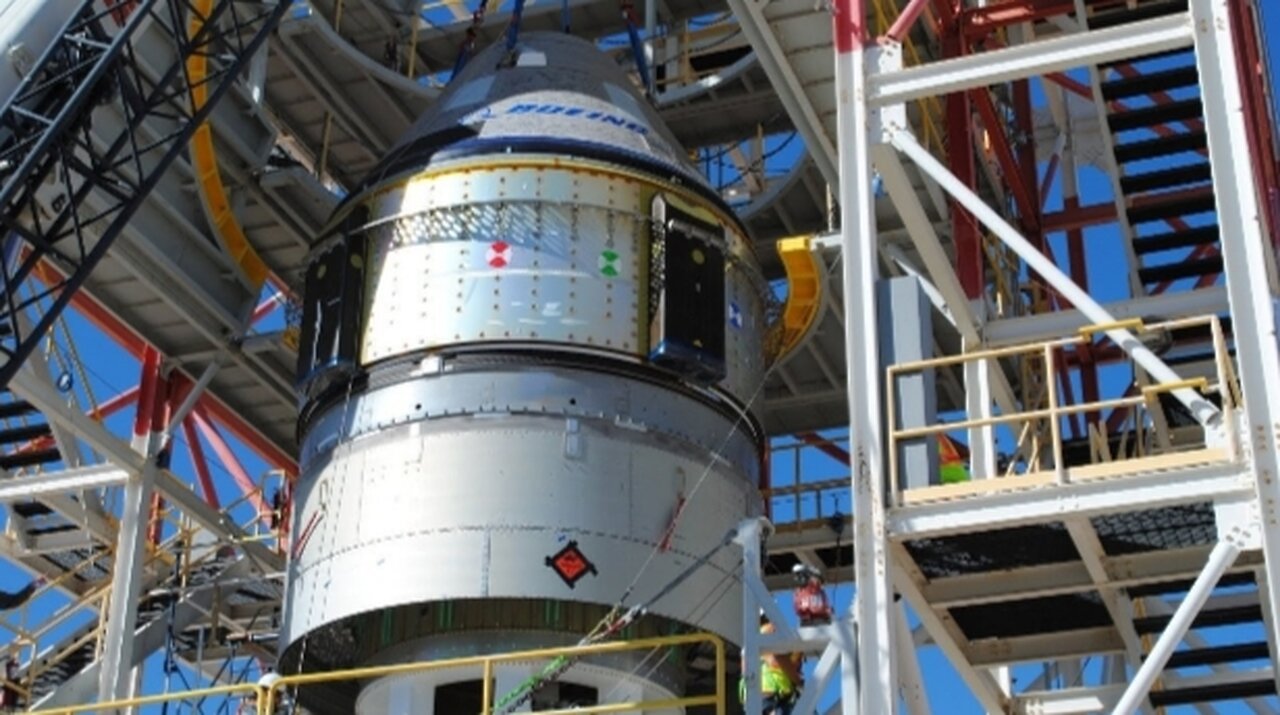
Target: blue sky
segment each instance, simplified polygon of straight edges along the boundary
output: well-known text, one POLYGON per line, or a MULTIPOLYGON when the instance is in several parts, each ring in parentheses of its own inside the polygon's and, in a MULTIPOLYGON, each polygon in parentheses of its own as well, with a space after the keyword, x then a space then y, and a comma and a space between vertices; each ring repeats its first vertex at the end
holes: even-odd
MULTIPOLYGON (((139 364, 121 349, 99 335, 79 316, 68 312, 68 322, 72 332, 81 338, 78 342, 82 355, 91 357, 85 362, 89 389, 101 400, 137 383, 139 364)), ((920 659, 934 712, 949 715, 962 715, 981 712, 959 679, 937 649, 932 647, 920 650, 920 659)), ((67 602, 63 597, 51 595, 32 605, 29 612, 12 612, 2 616, 10 624, 30 626, 67 602)), ((806 452, 804 463, 805 480, 819 481, 844 475, 842 466, 829 459, 806 452)), ((1280 58, 1280 2, 1265 0, 1261 3, 1268 30, 1267 45, 1271 59, 1280 58)), ((1091 233, 1089 242, 1097 265, 1123 265, 1120 254, 1108 260, 1097 246, 1111 246, 1115 251, 1114 229, 1103 228, 1091 233)), ((1110 195, 1105 177, 1095 171, 1081 186, 1085 203, 1109 201, 1110 195)), ((17 589, 27 582, 29 575, 6 561, 0 561, 0 584, 9 589, 17 589)), ((147 690, 156 691, 166 689, 161 657, 157 656, 149 661, 146 672, 147 690)), ((180 433, 176 440, 173 461, 174 470, 188 479, 194 479, 185 451, 185 439, 180 433)), ((1098 293, 1108 299, 1124 297, 1122 282, 1104 273, 1097 276, 1098 293)), ((225 470, 212 459, 217 484, 224 503, 236 498, 235 488, 225 470)), ((241 446, 236 446, 248 472, 257 478, 267 473, 267 466, 241 446)), ((847 514, 851 506, 846 495, 830 494, 824 496, 823 514, 835 508, 847 514)), ((133 412, 126 410, 107 422, 116 434, 128 434, 133 412)), ((833 603, 847 605, 853 592, 849 586, 832 589, 833 603)), ((1016 682, 1023 682, 1036 675, 1036 666, 1016 671, 1016 682)), ((85 615, 71 621, 61 632, 83 625, 89 618, 85 615)), ((780 481, 786 481, 788 468, 780 464, 774 472, 780 481)), ((75 388, 83 398, 86 385, 77 376, 75 388)), ((807 514, 815 513, 816 505, 810 501, 801 507, 807 514)), ((779 503, 779 517, 784 519, 788 506, 779 503)), ((265 324, 269 330, 279 327, 279 318, 265 324)), ((1225 706, 1219 709, 1228 713, 1244 711, 1225 706)), ((187 672, 187 684, 195 685, 194 676, 187 672)), ((182 685, 175 679, 171 689, 179 689, 182 685)), ((798 154, 799 146, 784 155, 798 154)), ((772 148, 787 140, 777 138, 772 148)), ((243 519, 248 517, 242 508, 238 515, 243 519)))

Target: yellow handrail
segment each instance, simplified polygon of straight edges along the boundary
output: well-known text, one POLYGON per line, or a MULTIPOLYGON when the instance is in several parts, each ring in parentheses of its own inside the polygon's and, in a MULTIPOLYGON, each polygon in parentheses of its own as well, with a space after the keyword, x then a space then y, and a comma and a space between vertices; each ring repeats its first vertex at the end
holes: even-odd
MULTIPOLYGON (((563 710, 548 711, 546 715, 586 715, 590 713, 611 713, 714 705, 717 715, 724 715, 727 711, 727 695, 725 691, 726 647, 722 639, 711 633, 693 633, 624 641, 615 641, 577 646, 547 648, 500 654, 480 655, 446 660, 406 663, 284 676, 273 683, 266 695, 264 712, 269 713, 275 706, 278 693, 292 687, 326 682, 360 680, 372 678, 458 668, 479 668, 482 674, 491 674, 494 666, 500 663, 545 660, 560 657, 572 658, 701 643, 712 645, 715 649, 717 684, 714 694, 650 701, 614 703, 563 710)), ((491 677, 484 676, 485 689, 481 715, 491 715, 494 695, 489 684, 491 677)))
POLYGON ((262 706, 266 698, 261 697, 264 689, 255 684, 237 684, 163 694, 137 697, 108 702, 68 706, 32 711, 41 715, 74 715, 82 713, 110 712, 132 707, 169 703, 198 698, 220 697, 255 697, 254 713, 264 715, 269 712, 262 706))
MULTIPOLYGON (((890 390, 894 392, 899 376, 975 362, 1020 358, 1038 360, 1046 372, 1047 400, 1043 406, 1024 406, 1023 411, 985 416, 967 416, 959 421, 898 428, 892 396, 886 403, 889 432, 888 466, 890 485, 895 501, 901 496, 898 453, 899 443, 947 433, 981 428, 1006 427, 1016 431, 1019 453, 1029 432, 1028 426, 1034 424, 1048 426, 1047 444, 1041 444, 1038 436, 1033 436, 1030 454, 1025 455, 1029 473, 1048 472, 1057 483, 1067 483, 1069 476, 1063 457, 1062 420, 1069 416, 1084 413, 1096 413, 1106 409, 1135 409, 1150 405, 1156 396, 1186 389, 1197 389, 1205 393, 1216 391, 1224 396, 1224 406, 1231 406, 1237 393, 1218 318, 1213 315, 1175 320, 1144 326, 1138 321, 1125 321, 1113 324, 1089 326, 1072 337, 897 364, 886 368, 886 379, 890 390), (1214 358, 1216 383, 1203 376, 1146 386, 1136 395, 1071 404, 1062 404, 1053 374, 1055 358, 1066 348, 1089 343, 1094 332, 1122 327, 1133 327, 1136 332, 1161 331, 1208 325, 1214 337, 1214 358), (1051 452, 1051 458, 1046 457, 1047 465, 1032 466, 1046 446, 1051 452)), ((1227 460, 1235 459, 1234 434, 1224 454, 1227 460)), ((1207 443, 1194 449, 1210 449, 1207 443)), ((1005 474, 1012 474, 1012 467, 1005 474)))

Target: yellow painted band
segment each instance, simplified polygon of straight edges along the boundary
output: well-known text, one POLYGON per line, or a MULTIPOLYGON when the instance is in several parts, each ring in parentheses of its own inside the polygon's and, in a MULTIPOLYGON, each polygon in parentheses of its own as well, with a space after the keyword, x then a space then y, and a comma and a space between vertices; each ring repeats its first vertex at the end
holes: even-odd
POLYGON ((753 258, 757 258, 755 248, 741 231, 738 219, 724 211, 714 203, 678 184, 657 179, 649 175, 614 164, 578 158, 535 156, 523 156, 477 157, 426 170, 407 176, 396 182, 379 188, 360 201, 372 201, 385 194, 422 181, 435 180, 447 175, 486 172, 505 169, 559 169, 568 171, 616 177, 640 183, 654 189, 672 194, 688 205, 705 207, 722 225, 731 228, 753 258))
POLYGON ((777 244, 777 250, 783 264, 788 286, 787 297, 782 313, 781 323, 782 337, 777 349, 777 355, 771 357, 775 360, 782 358, 798 347, 807 335, 818 315, 822 300, 820 274, 821 269, 811 248, 809 236, 782 239, 777 244))
MULTIPOLYGON (((255 291, 260 290, 270 271, 253 248, 231 209, 226 189, 221 177, 210 125, 207 119, 196 131, 190 143, 192 160, 199 189, 220 244, 242 273, 250 288, 255 291)), ((208 58, 204 51, 196 51, 191 54, 186 63, 193 113, 199 111, 208 101, 208 87, 206 83, 208 58)), ((188 31, 190 39, 196 37, 212 10, 213 0, 195 0, 188 31)))

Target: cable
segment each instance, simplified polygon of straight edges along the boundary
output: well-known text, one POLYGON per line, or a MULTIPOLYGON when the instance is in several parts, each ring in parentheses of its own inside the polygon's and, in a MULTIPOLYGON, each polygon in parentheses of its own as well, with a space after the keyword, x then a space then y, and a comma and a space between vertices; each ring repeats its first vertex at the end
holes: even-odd
MULTIPOLYGON (((738 573, 738 567, 733 570, 726 571, 722 577, 692 609, 684 620, 688 623, 696 623, 716 606, 729 593, 729 589, 724 588, 738 573)), ((607 702, 609 698, 622 684, 626 677, 637 675, 653 656, 662 651, 663 646, 656 646, 630 671, 602 696, 598 700, 607 702)), ((648 680, 661 664, 660 662, 655 664, 639 676, 643 679, 648 680)))
MULTIPOLYGON (((350 458, 344 462, 339 474, 331 478, 338 481, 337 501, 333 508, 334 514, 340 514, 346 481, 350 476, 350 458)), ((332 578, 332 571, 335 558, 332 554, 338 531, 336 520, 330 520, 331 524, 325 525, 329 536, 329 544, 325 552, 332 555, 324 561, 328 569, 326 582, 332 578)), ((341 431, 347 424, 354 385, 349 379, 340 418, 337 422, 341 431)), ((300 646, 296 673, 300 675, 303 671, 307 649, 313 630, 304 634, 300 646)), ((310 621, 314 613, 315 597, 317 588, 313 586, 304 623, 310 621)), ((291 702, 290 713, 296 712, 298 700, 296 686, 290 697, 291 702)), ((319 508, 323 514, 330 511, 327 499, 321 498, 319 508)), ((331 589, 325 588, 322 608, 326 606, 331 589)), ((348 442, 346 445, 349 458, 355 443, 348 442)), ((337 444, 334 448, 334 456, 342 446, 337 444)), ((317 483, 318 494, 322 493, 321 486, 317 483)), ((318 563, 312 568, 318 568, 318 563)))
POLYGON ((518 40, 524 8, 525 0, 514 0, 514 5, 510 22, 507 31, 507 41, 506 45, 508 51, 514 49, 518 40))
POLYGON ((622 16, 626 22, 626 27, 632 50, 636 67, 641 79, 647 97, 652 98, 655 92, 655 88, 650 73, 644 45, 639 33, 639 24, 636 19, 632 0, 622 0, 621 5, 622 16))
POLYGON ((474 50, 479 30, 483 24, 489 0, 481 0, 472 16, 472 24, 467 28, 464 39, 460 46, 458 56, 452 71, 452 77, 456 77, 465 66, 474 50))
MULTIPOLYGON (((700 569, 721 550, 732 543, 738 532, 736 527, 729 531, 721 542, 694 561, 648 600, 632 607, 617 617, 621 605, 615 605, 588 635, 579 640, 578 646, 590 645, 607 639, 616 634, 646 613, 649 606, 662 599, 700 569)), ((496 702, 493 709, 494 715, 501 715, 525 703, 537 689, 563 675, 581 656, 562 656, 553 659, 538 673, 527 679, 496 702)))

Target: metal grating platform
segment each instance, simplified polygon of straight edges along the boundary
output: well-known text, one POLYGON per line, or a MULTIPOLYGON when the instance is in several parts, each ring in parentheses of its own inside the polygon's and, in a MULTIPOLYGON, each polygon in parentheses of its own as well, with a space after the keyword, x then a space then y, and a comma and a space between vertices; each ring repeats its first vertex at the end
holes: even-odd
POLYGON ((1011 638, 1111 626, 1112 622, 1097 592, 1084 593, 971 606, 950 609, 950 614, 967 638, 972 641, 994 638, 1011 638))

